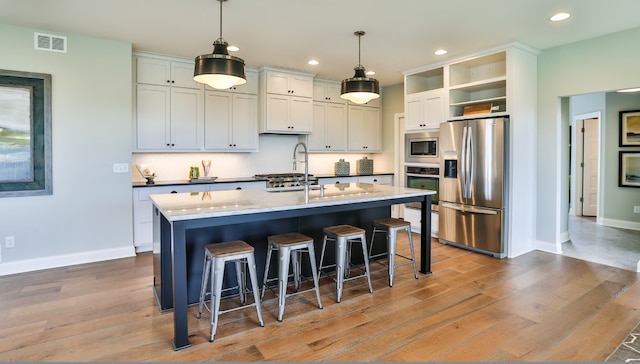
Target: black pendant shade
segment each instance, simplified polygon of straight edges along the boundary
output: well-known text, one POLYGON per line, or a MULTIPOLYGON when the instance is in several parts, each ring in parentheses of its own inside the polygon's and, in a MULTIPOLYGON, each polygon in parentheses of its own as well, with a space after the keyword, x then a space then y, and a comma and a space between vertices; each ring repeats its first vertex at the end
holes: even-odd
POLYGON ((212 54, 207 54, 196 57, 195 59, 194 80, 198 82, 205 83, 214 88, 219 89, 227 89, 233 86, 240 85, 246 83, 245 64, 241 58, 229 55, 227 49, 228 43, 221 39, 214 41, 214 49, 212 54))
POLYGON ((354 33, 359 39, 359 55, 358 66, 354 67, 355 72, 354 77, 343 80, 341 86, 341 98, 345 99, 357 104, 363 104, 380 96, 379 85, 378 80, 366 76, 364 67, 360 63, 360 37, 366 33, 363 31, 357 31, 354 33))
POLYGON ((197 82, 204 83, 216 89, 228 89, 233 86, 246 84, 245 63, 241 58, 229 55, 227 48, 228 44, 222 37, 222 3, 228 0, 218 0, 220 3, 220 37, 213 43, 214 47, 212 54, 207 54, 199 56, 195 58, 194 76, 193 79, 197 82))

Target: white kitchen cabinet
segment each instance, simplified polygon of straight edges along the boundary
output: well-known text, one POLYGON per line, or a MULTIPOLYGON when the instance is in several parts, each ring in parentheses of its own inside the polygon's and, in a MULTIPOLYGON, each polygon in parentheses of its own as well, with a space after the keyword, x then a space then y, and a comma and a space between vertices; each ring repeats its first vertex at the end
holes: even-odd
POLYGON ((308 137, 308 145, 309 151, 319 152, 328 152, 345 151, 347 148, 347 108, 346 104, 333 103, 327 102, 314 102, 313 109, 313 128, 312 132, 308 137))
POLYGON ((263 67, 260 71, 259 94, 259 116, 260 120, 259 133, 294 134, 308 134, 312 133, 313 115, 313 74, 285 71, 277 69, 263 67))
POLYGON ((344 184, 347 183, 358 183, 356 182, 366 183, 388 185, 393 185, 393 175, 376 175, 364 176, 352 175, 350 176, 322 177, 318 178, 318 184, 321 185, 344 184))
POLYGON ((348 151, 363 152, 370 152, 368 153, 380 152, 382 148, 382 126, 381 113, 379 108, 373 107, 349 105, 348 108, 348 151))
POLYGON ((242 152, 258 151, 257 99, 256 95, 222 91, 205 91, 204 139, 204 149, 211 151, 242 152))
POLYGON ((244 182, 216 183, 199 183, 179 185, 144 187, 133 188, 133 222, 134 244, 137 253, 148 251, 152 251, 153 231, 152 221, 153 215, 152 203, 148 195, 157 194, 199 192, 244 189, 262 189, 266 188, 266 181, 246 181, 244 182))
POLYGON ((358 182, 367 183, 386 185, 393 185, 393 175, 373 175, 369 176, 358 176, 357 179, 358 182))
POLYGON ((346 105, 347 101, 340 97, 341 93, 341 82, 315 79, 313 82, 313 97, 314 101, 336 103, 346 105))
POLYGON ((203 91, 196 89, 138 84, 136 90, 135 150, 142 151, 197 151, 202 149, 203 106, 203 91))
POLYGON ((139 56, 136 59, 137 70, 136 75, 136 80, 138 84, 147 84, 199 89, 203 88, 202 84, 193 80, 193 76, 195 63, 193 62, 168 60, 169 59, 139 56))
POLYGON ((446 122, 445 115, 445 93, 443 89, 438 90, 424 91, 419 93, 407 94, 405 102, 405 131, 409 132, 431 130, 438 130, 440 123, 446 122))

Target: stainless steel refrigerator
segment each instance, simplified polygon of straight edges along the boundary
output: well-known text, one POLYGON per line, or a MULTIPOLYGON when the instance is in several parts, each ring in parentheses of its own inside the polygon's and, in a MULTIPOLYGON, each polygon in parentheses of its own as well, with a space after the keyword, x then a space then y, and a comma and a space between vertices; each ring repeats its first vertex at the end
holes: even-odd
POLYGON ((439 208, 439 228, 438 235, 441 242, 489 254, 501 258, 506 257, 505 240, 505 209, 508 183, 505 168, 507 164, 506 152, 509 120, 505 117, 481 119, 464 120, 442 123, 440 127, 440 167, 439 208))

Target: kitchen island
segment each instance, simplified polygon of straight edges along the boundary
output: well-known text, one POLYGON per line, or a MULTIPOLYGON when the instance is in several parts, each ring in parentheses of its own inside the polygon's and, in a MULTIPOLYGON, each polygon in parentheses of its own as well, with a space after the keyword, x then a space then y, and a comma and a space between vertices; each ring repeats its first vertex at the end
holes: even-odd
MULTIPOLYGON (((153 210, 154 287, 161 311, 173 309, 174 319, 174 350, 189 348, 187 306, 197 303, 201 279, 204 249, 206 244, 234 240, 243 240, 255 247, 258 276, 260 282, 266 254, 266 239, 267 235, 289 232, 301 232, 314 238, 316 244, 321 244, 322 228, 330 225, 349 224, 365 228, 369 237, 373 219, 391 216, 391 205, 412 202, 421 202, 422 227, 420 249, 420 271, 425 274, 430 273, 431 196, 435 191, 362 183, 329 185, 307 191, 268 192, 264 190, 234 190, 151 195, 153 210)), ((386 249, 380 238, 378 248, 386 249)), ((327 246, 327 257, 331 257, 331 252, 327 246)), ((229 276, 225 274, 225 283, 229 276)))

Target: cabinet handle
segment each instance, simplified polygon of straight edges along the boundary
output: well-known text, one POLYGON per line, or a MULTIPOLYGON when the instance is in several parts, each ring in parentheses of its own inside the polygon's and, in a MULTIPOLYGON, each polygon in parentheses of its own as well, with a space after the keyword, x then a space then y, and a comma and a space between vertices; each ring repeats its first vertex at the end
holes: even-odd
POLYGON ((172 84, 176 82, 174 81, 173 79, 171 82, 172 84))
POLYGON ((171 80, 168 80, 165 82, 170 83, 171 83, 171 80))
POLYGON ((240 187, 236 187, 236 190, 242 190, 242 188, 240 187))
POLYGON ((174 190, 170 192, 172 194, 176 194, 178 192, 174 190))

